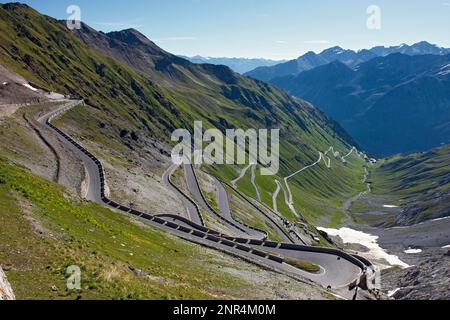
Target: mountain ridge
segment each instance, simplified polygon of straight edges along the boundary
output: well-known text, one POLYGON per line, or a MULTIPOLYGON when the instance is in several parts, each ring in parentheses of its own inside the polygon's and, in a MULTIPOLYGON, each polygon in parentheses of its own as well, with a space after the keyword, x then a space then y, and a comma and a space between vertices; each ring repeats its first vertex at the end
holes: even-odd
POLYGON ((250 58, 228 57, 206 57, 198 55, 192 57, 184 56, 179 56, 193 63, 200 64, 205 64, 224 65, 229 67, 236 72, 243 74, 252 70, 256 69, 257 67, 270 66, 285 62, 287 60, 276 60, 260 58, 250 58))
MULTIPOLYGON (((138 45, 131 46, 122 40, 136 43, 136 33, 129 30, 108 35, 82 25, 82 29, 72 32, 67 29, 64 23, 22 6, 0 6, 0 63, 45 89, 84 99, 87 107, 76 107, 59 119, 58 125, 70 135, 83 141, 88 149, 105 162, 111 176, 111 188, 115 199, 144 208, 161 208, 161 197, 155 199, 145 192, 152 183, 160 189, 157 176, 161 176, 170 160, 171 133, 178 128, 192 129, 194 121, 203 121, 204 128, 216 128, 222 131, 232 128, 279 128, 281 136, 280 176, 291 174, 306 164, 315 162, 320 151, 326 151, 331 145, 346 154, 355 144, 352 138, 335 122, 309 103, 291 96, 272 85, 241 76, 225 66, 197 65, 159 49, 137 35, 138 45), (121 192, 125 171, 131 192, 121 192), (129 174, 130 169, 148 178, 143 182, 139 175, 129 174), (154 171, 150 178, 143 168, 154 171)), ((312 201, 321 203, 323 207, 317 207, 305 202, 296 203, 298 211, 314 219, 319 217, 326 221, 342 215, 331 204, 358 192, 363 160, 355 159, 356 165, 346 165, 337 161, 336 171, 320 166, 316 172, 309 173, 308 182, 318 186, 323 179, 331 180, 326 189, 308 188, 293 178, 291 187, 294 194, 316 193, 312 201)), ((217 170, 216 175, 226 181, 231 181, 238 173, 239 167, 217 170)), ((265 196, 276 189, 275 177, 271 177, 261 186, 261 194, 265 196)), ((285 203, 279 203, 280 214, 296 220, 285 203)), ((272 206, 272 199, 265 197, 267 205, 272 206)))
POLYGON ((411 45, 404 45, 389 47, 384 47, 380 46, 369 49, 364 49, 356 51, 342 48, 337 46, 323 50, 321 53, 317 54, 313 52, 309 52, 296 59, 270 67, 261 67, 246 73, 244 75, 263 81, 270 82, 274 79, 285 76, 296 75, 334 61, 340 61, 353 68, 360 64, 371 60, 377 57, 383 57, 395 53, 401 53, 407 55, 421 55, 428 54, 443 55, 450 54, 450 49, 442 48, 424 41, 411 45))
POLYGON ((448 69, 450 55, 423 55, 411 56, 397 53, 383 57, 378 57, 360 65, 354 70, 340 62, 334 62, 302 73, 296 76, 281 77, 273 80, 276 85, 294 95, 311 101, 332 118, 339 122, 366 150, 380 156, 428 150, 450 142, 449 129, 444 120, 450 116, 449 104, 450 96, 445 86, 450 82, 448 69))

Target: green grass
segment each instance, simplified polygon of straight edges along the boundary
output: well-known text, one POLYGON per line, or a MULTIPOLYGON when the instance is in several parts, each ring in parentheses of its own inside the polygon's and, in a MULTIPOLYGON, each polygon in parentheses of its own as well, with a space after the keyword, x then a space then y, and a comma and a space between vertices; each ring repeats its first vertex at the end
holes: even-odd
MULTIPOLYGON (((46 89, 83 97, 91 107, 79 107, 66 114, 56 123, 72 135, 95 146, 104 146, 101 150, 91 150, 106 161, 129 168, 130 162, 121 163, 122 159, 128 159, 134 151, 139 152, 149 147, 148 141, 153 139, 168 143, 173 130, 177 128, 192 128, 194 120, 203 120, 205 129, 215 127, 223 131, 232 128, 280 128, 281 140, 280 178, 316 161, 319 151, 325 151, 332 145, 341 152, 348 151, 353 143, 341 128, 308 103, 291 97, 270 85, 237 75, 224 68, 193 65, 179 66, 176 62, 165 70, 150 69, 141 70, 135 66, 126 64, 100 54, 89 48, 59 22, 20 5, 7 11, 3 5, 0 9, 0 62, 46 89), (120 132, 136 132, 140 138, 136 141, 120 132)), ((360 192, 360 186, 356 181, 360 179, 361 167, 345 168, 341 166, 331 173, 324 169, 317 170, 314 174, 306 173, 292 181, 297 206, 311 222, 320 221, 335 223, 340 222, 339 207, 346 197, 360 192)), ((275 190, 274 179, 257 177, 264 203, 272 207, 270 194, 275 190)), ((236 170, 232 167, 227 169, 218 168, 214 174, 227 181, 235 178, 236 170)), ((247 177, 238 185, 248 196, 255 196, 254 188, 247 177)), ((295 219, 283 202, 279 201, 280 212, 288 218, 295 219)), ((143 151, 138 157, 147 157, 143 151)))
POLYGON ((373 169, 372 173, 373 193, 381 195, 387 193, 397 195, 404 198, 415 197, 422 193, 441 192, 448 189, 450 182, 445 178, 448 178, 448 166, 450 162, 450 146, 446 146, 423 154, 414 154, 402 157, 396 156, 381 163, 373 169))
POLYGON ((273 226, 266 221, 259 212, 258 213, 255 209, 232 190, 230 188, 226 188, 228 193, 230 197, 230 204, 233 216, 237 220, 247 225, 264 231, 268 233, 268 239, 274 241, 283 242, 284 240, 273 227, 273 226))
POLYGON ((286 259, 285 257, 284 262, 293 266, 299 269, 312 273, 316 273, 320 272, 320 268, 319 266, 309 262, 303 260, 295 259, 286 259))
POLYGON ((11 267, 8 276, 18 299, 210 299, 220 297, 237 297, 236 292, 248 294, 253 285, 240 278, 222 271, 224 267, 246 269, 242 262, 224 258, 212 251, 208 251, 176 239, 152 228, 131 222, 129 218, 94 204, 85 202, 67 193, 62 187, 46 180, 38 178, 26 170, 11 164, 6 159, 0 158, 0 259, 2 263, 11 267), (65 271, 69 265, 79 265, 82 270, 82 291, 68 291, 65 287, 66 280, 65 271), (24 218, 23 209, 19 203, 32 211, 32 217, 47 229, 49 234, 39 235, 34 231, 28 220, 24 218), (129 266, 140 269, 152 277, 148 279, 140 278, 130 271, 129 266), (56 285, 57 291, 51 289, 56 285))
MULTIPOLYGON (((19 110, 16 114, 0 122, 0 151, 5 155, 18 159, 25 159, 34 157, 38 158, 45 155, 43 148, 36 143, 36 139, 33 139, 28 130, 24 126, 24 120, 21 118, 23 113, 19 110)), ((33 110, 40 107, 34 106, 28 106, 27 110, 33 110)))
POLYGON ((382 161, 370 168, 370 177, 368 181, 371 185, 372 193, 368 195, 368 199, 363 198, 351 205, 351 212, 359 214, 357 221, 374 225, 395 226, 400 215, 403 223, 412 224, 430 219, 448 216, 448 203, 450 199, 450 182, 449 178, 450 154, 450 146, 445 146, 428 152, 403 156, 399 155, 382 161), (401 207, 393 213, 382 206, 387 204, 401 207), (383 215, 372 214, 380 211, 386 213, 383 215))
MULTIPOLYGON (((338 227, 348 220, 353 218, 342 210, 344 202, 367 189, 363 182, 365 161, 355 155, 349 156, 347 164, 342 163, 339 158, 331 158, 331 169, 327 168, 323 162, 319 165, 292 178, 289 183, 293 195, 296 210, 304 216, 311 223, 329 227, 338 227)), ((275 176, 261 176, 259 170, 256 170, 256 179, 263 203, 270 208, 273 208, 272 196, 276 189, 275 179, 279 180, 285 188, 282 172, 275 176)), ((237 183, 238 189, 249 197, 256 198, 256 193, 251 181, 251 173, 250 168, 245 176, 237 183)), ((281 190, 277 199, 278 211, 289 220, 296 221, 297 219, 285 203, 283 190, 281 190)), ((238 175, 235 171, 222 165, 221 169, 206 167, 211 173, 218 175, 226 181, 231 181, 238 175)), ((310 163, 305 161, 290 173, 318 160, 313 158, 310 163)))

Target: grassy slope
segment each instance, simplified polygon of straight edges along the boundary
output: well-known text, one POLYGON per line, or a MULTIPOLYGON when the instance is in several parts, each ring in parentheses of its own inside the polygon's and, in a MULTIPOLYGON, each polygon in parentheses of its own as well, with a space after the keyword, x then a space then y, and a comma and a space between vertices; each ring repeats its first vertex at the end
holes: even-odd
MULTIPOLYGON (((219 297, 238 298, 242 295, 257 298, 275 297, 272 292, 259 285, 250 283, 247 277, 240 274, 265 277, 259 269, 218 253, 188 244, 150 228, 137 225, 124 216, 81 200, 60 186, 37 177, 18 165, 16 161, 37 168, 46 166, 46 150, 32 139, 33 131, 20 124, 21 110, 13 117, 2 120, 0 130, 0 263, 9 270, 8 276, 19 299, 127 299, 131 298, 148 299, 207 299, 219 297), (83 290, 79 292, 66 291, 65 286, 65 267, 75 264, 81 266, 83 290), (148 279, 136 276, 128 266, 141 269, 152 277, 148 279), (46 230, 41 236, 37 230, 46 230), (54 285, 59 291, 51 290, 54 285), (195 262, 189 261, 194 256, 195 262)), ((289 290, 296 290, 300 296, 308 292, 319 294, 315 288, 294 282, 289 290)), ((26 112, 33 113, 47 106, 28 107, 26 112)), ((274 276, 274 285, 284 277, 274 276)))
MULTIPOLYGON (((263 289, 257 289, 257 285, 224 270, 228 269, 245 272, 256 272, 257 269, 238 260, 224 257, 218 253, 186 243, 141 224, 131 223, 128 218, 93 204, 84 202, 68 193, 61 187, 51 182, 38 178, 27 171, 0 158, 0 260, 3 266, 10 266, 8 277, 19 299, 168 299, 189 299, 238 298, 243 296, 256 298, 264 297, 263 289), (82 291, 68 291, 65 286, 66 280, 65 269, 72 264, 82 268, 82 291), (139 277, 130 270, 130 266, 140 269, 148 274, 148 278, 139 277), (44 232, 39 235, 33 226, 38 223, 44 232), (34 218, 34 224, 29 223, 30 217, 34 218)), ((310 287, 298 284, 296 290, 316 290, 310 287)))
MULTIPOLYGON (((1 148, 0 148, 2 155, 7 156, 16 160, 24 162, 34 157, 41 158, 45 156, 45 152, 39 147, 20 122, 12 117, 6 122, 0 122, 0 138, 1 148)), ((29 109, 34 108, 34 106, 30 106, 29 109)))
POLYGON ((234 218, 241 222, 245 223, 246 225, 251 226, 260 230, 266 231, 268 234, 268 239, 274 241, 283 242, 284 240, 270 224, 262 217, 260 213, 253 208, 246 202, 231 190, 232 189, 227 188, 230 196, 230 204, 231 208, 234 218))
MULTIPOLYGON (((233 74, 229 70, 216 67, 186 67, 174 65, 170 77, 174 78, 172 87, 156 85, 151 79, 160 78, 169 81, 168 75, 151 70, 153 77, 148 77, 129 66, 88 49, 82 42, 52 18, 46 17, 24 6, 3 5, 0 9, 0 62, 41 86, 57 91, 82 96, 93 106, 87 109, 80 107, 65 115, 61 122, 75 135, 92 142, 93 152, 99 151, 96 146, 103 145, 101 158, 121 166, 120 158, 135 156, 134 163, 139 163, 139 158, 148 156, 144 151, 149 139, 168 140, 174 128, 191 126, 194 120, 203 120, 206 127, 216 126, 221 129, 233 127, 248 128, 259 128, 272 127, 281 129, 281 167, 280 178, 316 161, 319 151, 325 151, 332 145, 343 153, 348 152, 350 145, 346 143, 345 134, 337 135, 341 130, 320 112, 308 104, 288 96, 272 86, 233 74), (128 134, 120 136, 125 128, 128 133, 136 132, 140 138, 136 141, 128 134)), ((361 192, 362 162, 358 166, 347 168, 339 164, 331 171, 322 166, 293 179, 292 186, 298 208, 310 220, 334 224, 341 219, 338 207, 346 198, 361 192)), ((275 189, 273 179, 258 177, 265 203, 271 206, 270 195, 275 189)), ((204 168, 229 182, 236 174, 236 169, 204 168)), ((293 218, 281 200, 280 209, 285 216, 293 218)), ((252 196, 250 184, 246 183, 243 191, 252 196)), ((133 161, 129 159, 123 166, 130 165, 133 161)))
MULTIPOLYGON (((294 201, 297 212, 301 213, 309 222, 326 226, 336 227, 343 223, 345 219, 351 219, 341 209, 344 202, 348 199, 356 195, 365 190, 365 186, 362 180, 364 176, 364 166, 365 162, 355 154, 349 157, 347 163, 343 164, 339 158, 334 159, 331 155, 331 167, 329 170, 323 162, 318 166, 302 173, 289 180, 289 184, 294 197, 294 201)), ((272 196, 276 189, 275 179, 277 179, 285 186, 282 173, 275 177, 271 176, 261 176, 258 169, 256 179, 263 202, 272 209, 273 203, 272 196)), ((251 169, 245 175, 237 184, 239 190, 252 197, 256 197, 255 189, 251 183, 251 169)), ((283 190, 279 192, 277 203, 279 212, 289 219, 295 221, 296 219, 285 203, 283 190)), ((238 174, 233 170, 222 168, 208 168, 211 172, 227 181, 233 180, 238 174)), ((315 162, 319 158, 317 153, 317 158, 309 160, 312 162, 301 164, 294 171, 301 169, 305 166, 315 162)), ((323 151, 328 150, 325 147, 323 151)))
POLYGON ((24 6, 2 5, 0 9, 0 63, 25 77, 38 86, 54 91, 83 97, 92 105, 101 112, 102 116, 98 118, 111 125, 112 130, 98 134, 98 123, 92 119, 86 122, 87 126, 97 131, 94 137, 99 138, 106 135, 105 139, 121 141, 123 146, 124 139, 120 135, 120 130, 136 128, 146 129, 151 134, 160 135, 166 126, 164 120, 172 116, 173 112, 169 107, 163 107, 161 95, 153 83, 123 64, 89 50, 74 36, 55 20, 44 16, 24 6), (14 9, 5 10, 5 7, 14 9))
POLYGON ((401 219, 404 223, 419 222, 428 219, 444 217, 449 215, 448 206, 450 199, 450 174, 448 169, 450 165, 450 146, 446 146, 426 153, 407 155, 409 156, 399 156, 388 160, 376 168, 372 175, 373 191, 374 195, 380 196, 385 195, 391 195, 398 199, 395 203, 402 206, 405 211, 401 219))
POLYGON ((404 156, 396 156, 380 162, 370 169, 370 176, 368 181, 371 185, 372 193, 355 201, 351 206, 350 211, 358 216, 357 221, 361 223, 367 223, 371 225, 393 226, 398 225, 409 225, 419 223, 427 220, 445 217, 449 215, 450 189, 450 178, 448 169, 450 165, 450 146, 445 146, 425 153, 421 153, 404 156), (386 208, 385 205, 399 206, 397 208, 386 208))

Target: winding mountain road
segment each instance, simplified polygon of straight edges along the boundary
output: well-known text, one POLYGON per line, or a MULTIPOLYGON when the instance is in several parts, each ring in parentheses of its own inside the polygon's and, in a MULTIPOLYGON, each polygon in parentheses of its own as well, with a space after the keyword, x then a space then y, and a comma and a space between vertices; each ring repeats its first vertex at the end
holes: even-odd
POLYGON ((279 213, 278 208, 277 200, 279 192, 281 191, 282 187, 281 183, 277 180, 275 180, 277 187, 274 193, 273 194, 272 198, 273 204, 273 210, 277 213, 279 213))
MULTIPOLYGON (((87 199, 122 213, 131 215, 144 221, 153 226, 187 240, 208 247, 237 256, 245 260, 281 273, 300 281, 308 280, 330 289, 345 298, 352 299, 357 289, 354 285, 366 280, 365 274, 371 274, 371 266, 357 258, 337 249, 310 247, 291 244, 271 242, 245 238, 238 238, 227 236, 216 231, 205 228, 196 217, 195 203, 188 211, 192 220, 175 215, 167 215, 157 216, 135 210, 119 204, 107 198, 105 194, 105 173, 100 160, 62 131, 51 123, 54 118, 76 106, 83 104, 83 101, 71 101, 38 119, 39 123, 50 128, 63 144, 71 148, 82 161, 86 169, 87 199), (299 259, 317 264, 321 271, 317 273, 311 273, 295 267, 284 260, 287 258, 299 259)), ((185 167, 188 183, 194 192, 194 196, 199 203, 208 207, 207 203, 205 204, 193 170, 191 166, 185 167)), ((172 166, 165 176, 165 180, 170 184, 170 173, 176 169, 172 166)), ((181 192, 176 188, 170 189, 176 193, 181 192)), ((363 287, 367 284, 362 282, 363 287)))
POLYGON ((255 190, 257 199, 260 203, 261 201, 262 203, 261 196, 258 186, 256 182, 256 170, 257 166, 256 164, 252 166, 251 171, 251 182, 255 190))
POLYGON ((211 215, 216 217, 220 219, 230 230, 233 234, 244 237, 249 235, 246 230, 239 225, 233 221, 227 219, 221 215, 214 209, 209 204, 205 198, 200 186, 198 179, 193 166, 186 164, 184 166, 184 171, 189 192, 193 195, 197 203, 205 210, 211 215))
POLYGON ((243 230, 244 229, 249 236, 256 239, 267 239, 268 235, 263 231, 250 227, 241 222, 234 219, 231 209, 230 205, 230 201, 228 193, 222 183, 217 179, 213 177, 217 190, 217 199, 219 210, 221 211, 225 218, 240 226, 243 230))
POLYGON ((248 170, 253 165, 251 164, 247 165, 249 166, 244 167, 241 171, 239 175, 236 179, 232 180, 231 183, 235 189, 236 187, 237 189, 237 182, 241 180, 245 175, 248 170))
POLYGON ((66 135, 62 132, 58 132, 56 127, 51 127, 47 125, 58 116, 74 107, 85 103, 82 101, 71 101, 71 102, 41 117, 36 120, 42 125, 47 126, 59 136, 61 141, 77 155, 82 160, 86 170, 86 199, 93 202, 102 203, 100 174, 97 165, 91 155, 85 152, 80 144, 75 144, 75 141, 70 137, 66 135))
MULTIPOLYGON (((300 217, 300 214, 295 210, 293 195, 291 189, 289 185, 289 180, 301 173, 307 170, 315 167, 323 161, 328 169, 332 168, 331 167, 331 160, 328 156, 329 153, 332 153, 333 157, 336 158, 340 156, 340 152, 336 151, 332 145, 325 153, 319 151, 319 159, 314 163, 303 168, 284 178, 284 182, 286 187, 287 193, 285 191, 285 202, 287 206, 288 206, 290 210, 295 216, 300 217)), ((353 146, 349 153, 342 157, 341 156, 341 160, 344 164, 347 160, 346 159, 355 152, 359 155, 358 150, 353 146)), ((278 189, 278 181, 276 181, 277 185, 277 191, 278 189)), ((276 203, 276 197, 273 202, 276 203)), ((276 194, 278 195, 278 191, 276 194)))
POLYGON ((200 212, 200 210, 193 200, 174 185, 170 179, 173 174, 180 166, 173 163, 166 171, 163 175, 162 179, 165 186, 174 192, 182 201, 187 211, 190 220, 195 223, 200 225, 204 225, 204 222, 200 212))

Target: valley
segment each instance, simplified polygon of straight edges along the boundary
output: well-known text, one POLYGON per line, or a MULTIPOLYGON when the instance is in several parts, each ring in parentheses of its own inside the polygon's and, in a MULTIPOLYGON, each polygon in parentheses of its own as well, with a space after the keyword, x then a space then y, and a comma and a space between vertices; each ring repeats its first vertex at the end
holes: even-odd
MULTIPOLYGON (((437 281, 427 281, 427 270, 435 267, 434 278, 446 277, 450 235, 448 231, 449 147, 425 141, 422 148, 431 151, 394 156, 371 150, 355 133, 327 116, 322 99, 335 97, 332 84, 342 78, 319 80, 327 89, 312 90, 306 101, 291 95, 303 96, 292 89, 280 90, 289 80, 280 78, 270 84, 241 75, 224 66, 209 64, 196 64, 165 51, 134 28, 107 33, 97 31, 83 23, 80 30, 68 31, 64 22, 43 15, 23 4, 1 4, 0 9, 0 196, 0 283, 9 283, 17 299, 143 299, 174 300, 225 299, 280 299, 311 300, 334 299, 361 300, 448 297, 448 289, 436 293, 437 281), (171 159, 171 133, 180 127, 193 133, 195 121, 201 121, 205 129, 280 129, 280 171, 272 176, 261 175, 262 163, 240 165, 174 164, 171 159), (66 269, 71 266, 81 267, 83 288, 75 291, 68 289, 66 269), (383 268, 380 287, 379 271, 383 268)), ((422 69, 405 67, 409 72, 387 80, 384 70, 378 80, 388 81, 394 90, 430 79, 441 81, 445 92, 447 75, 441 68, 448 58, 442 50, 435 57, 409 56, 411 61, 428 61, 422 69)), ((347 66, 366 68, 408 53, 407 47, 400 53, 360 52, 354 63, 330 62, 335 48, 320 56, 328 61, 288 79, 297 81, 325 70, 334 75, 358 73, 347 66)), ((424 128, 432 127, 445 133, 446 113, 434 119, 443 125, 425 123, 424 128)), ((374 87, 360 95, 372 102, 381 94, 374 87)), ((372 124, 359 120, 358 125, 373 128, 372 124)))
POLYGON ((269 80, 247 73, 257 79, 263 79, 296 96, 311 102, 326 114, 341 125, 355 140, 358 145, 369 154, 379 158, 388 157, 393 155, 427 151, 450 143, 448 132, 449 103, 448 84, 450 51, 427 43, 419 43, 407 49, 407 45, 400 50, 373 51, 363 50, 358 52, 348 51, 338 48, 327 50, 318 56, 327 58, 324 62, 305 69, 281 64, 268 69, 276 73, 269 80), (275 72, 277 68, 286 68, 286 74, 275 72), (363 54, 371 51, 371 55, 363 54), (361 54, 365 58, 358 58, 361 54))

